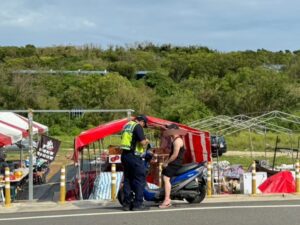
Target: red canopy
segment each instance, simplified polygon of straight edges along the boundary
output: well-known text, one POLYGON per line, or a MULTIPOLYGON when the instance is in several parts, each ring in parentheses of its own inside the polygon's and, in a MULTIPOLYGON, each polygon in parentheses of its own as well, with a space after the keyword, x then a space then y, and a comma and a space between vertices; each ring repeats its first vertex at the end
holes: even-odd
POLYGON ((291 172, 289 171, 282 171, 270 177, 263 183, 258 187, 262 193, 294 193, 296 190, 295 186, 295 182, 291 172))
POLYGON ((8 145, 11 145, 12 143, 11 138, 10 137, 0 133, 0 147, 8 145))
MULTIPOLYGON (((182 124, 176 123, 180 128, 187 131, 187 135, 185 135, 185 146, 187 150, 185 157, 185 162, 194 162, 211 161, 210 148, 210 134, 204 131, 200 131, 182 124)), ((75 138, 74 155, 74 161, 78 162, 78 157, 79 153, 84 147, 105 137, 121 132, 124 126, 128 122, 128 118, 122 118, 124 119, 117 120, 107 123, 100 125, 96 127, 83 132, 75 138)), ((165 125, 169 124, 174 122, 153 117, 147 115, 148 121, 148 126, 151 130, 151 128, 165 127, 165 125)))
POLYGON ((78 151, 81 151, 82 147, 86 146, 103 138, 113 134, 119 133, 122 129, 124 125, 128 122, 128 118, 123 118, 125 119, 117 120, 104 124, 100 125, 97 127, 88 130, 83 132, 78 136, 75 139, 75 149, 74 156, 76 160, 78 151))

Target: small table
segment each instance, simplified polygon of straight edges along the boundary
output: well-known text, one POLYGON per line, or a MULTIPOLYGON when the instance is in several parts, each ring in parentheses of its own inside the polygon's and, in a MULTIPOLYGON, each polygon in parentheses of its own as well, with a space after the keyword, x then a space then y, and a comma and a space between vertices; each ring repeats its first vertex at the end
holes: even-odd
POLYGON ((26 177, 28 176, 29 172, 29 168, 19 168, 18 171, 22 171, 22 176, 17 178, 13 179, 10 180, 10 184, 12 188, 11 191, 11 197, 13 201, 16 198, 17 192, 25 183, 26 177))
POLYGON ((16 183, 22 181, 29 173, 29 169, 27 168, 21 168, 23 169, 18 169, 18 171, 22 171, 22 176, 18 178, 16 178, 12 180, 9 181, 12 183, 16 183))

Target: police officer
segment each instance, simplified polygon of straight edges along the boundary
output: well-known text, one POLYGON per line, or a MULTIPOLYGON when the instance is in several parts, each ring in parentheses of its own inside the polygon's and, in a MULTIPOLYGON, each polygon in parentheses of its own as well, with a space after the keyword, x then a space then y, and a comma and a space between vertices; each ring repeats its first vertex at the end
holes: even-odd
POLYGON ((121 159, 124 170, 124 197, 123 210, 127 211, 131 210, 135 211, 142 210, 146 210, 150 208, 143 204, 143 193, 146 182, 146 172, 143 160, 142 160, 141 156, 144 152, 144 148, 146 147, 149 142, 149 140, 145 138, 143 127, 147 127, 148 118, 144 115, 138 115, 135 120, 127 123, 123 128, 121 144, 122 154, 121 159), (131 205, 132 197, 132 190, 136 196, 133 201, 133 205, 131 205))

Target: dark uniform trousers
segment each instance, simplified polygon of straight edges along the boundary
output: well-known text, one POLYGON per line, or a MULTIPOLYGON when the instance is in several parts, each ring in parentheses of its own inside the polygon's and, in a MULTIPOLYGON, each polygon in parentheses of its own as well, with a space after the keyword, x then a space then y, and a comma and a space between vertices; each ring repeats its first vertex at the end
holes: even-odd
POLYGON ((130 206, 132 199, 132 190, 135 194, 135 197, 133 203, 133 207, 138 207, 142 205, 143 201, 143 192, 146 184, 145 182, 146 176, 146 172, 144 164, 144 162, 141 157, 135 155, 133 154, 135 153, 124 150, 121 157, 122 163, 124 170, 124 205, 126 205, 130 206))

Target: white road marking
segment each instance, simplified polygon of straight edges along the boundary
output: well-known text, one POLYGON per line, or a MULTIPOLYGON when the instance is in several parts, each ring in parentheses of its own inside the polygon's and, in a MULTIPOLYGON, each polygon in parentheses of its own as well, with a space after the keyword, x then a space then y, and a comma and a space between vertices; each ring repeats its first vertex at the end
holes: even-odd
POLYGON ((59 215, 37 216, 24 217, 10 218, 0 218, 0 221, 7 221, 28 220, 40 219, 59 218, 77 217, 88 216, 95 216, 116 215, 130 214, 149 213, 161 213, 170 212, 185 211, 210 210, 231 209, 245 209, 266 208, 300 208, 300 205, 259 205, 255 206, 221 206, 215 207, 183 208, 174 208, 166 209, 158 210, 160 209, 145 211, 134 211, 110 212, 88 213, 75 214, 59 215))

